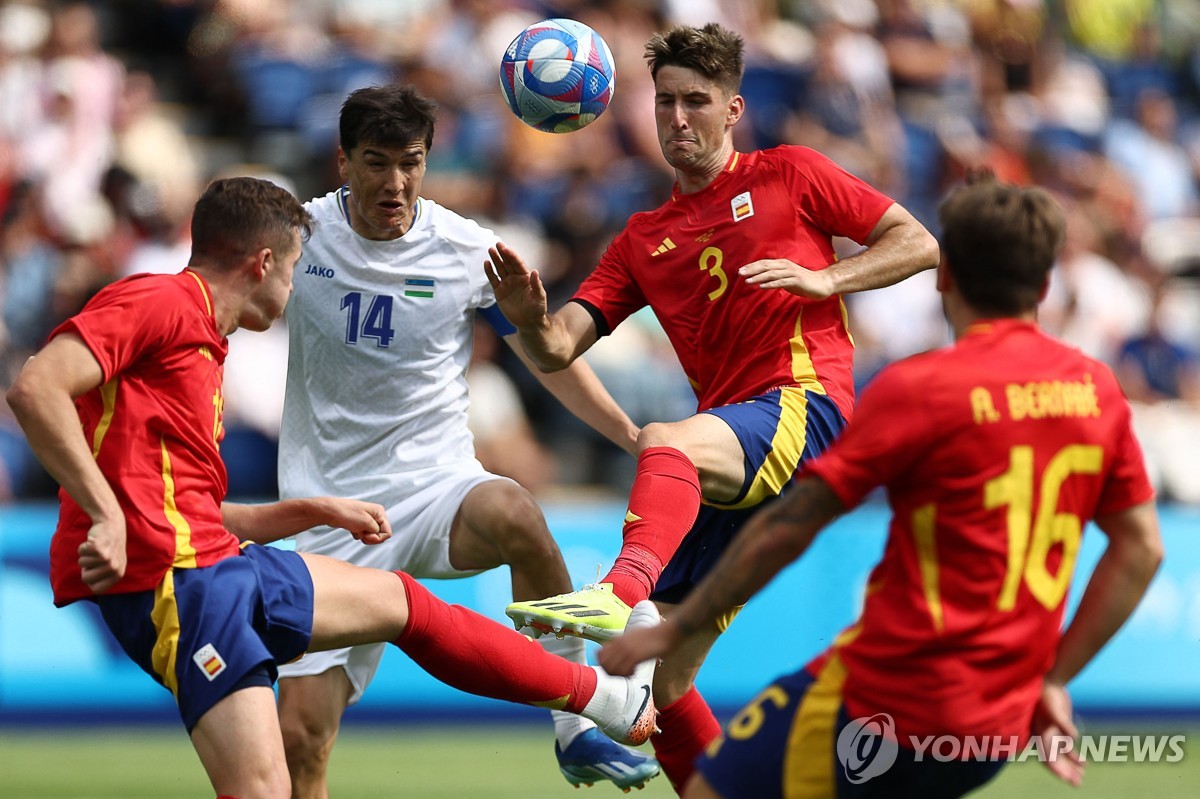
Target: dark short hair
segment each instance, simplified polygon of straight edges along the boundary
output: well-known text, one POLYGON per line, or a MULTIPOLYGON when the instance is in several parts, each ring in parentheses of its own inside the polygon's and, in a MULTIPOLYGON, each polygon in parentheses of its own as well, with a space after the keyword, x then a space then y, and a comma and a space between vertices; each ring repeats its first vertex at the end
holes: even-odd
POLYGON ((424 141, 427 150, 432 147, 436 120, 437 104, 421 95, 412 87, 391 84, 384 86, 373 86, 359 89, 348 95, 341 108, 339 126, 340 146, 348 154, 362 142, 391 147, 404 147, 416 141, 424 141))
POLYGON ((287 250, 297 229, 305 239, 311 234, 314 222, 312 216, 291 193, 270 181, 251 177, 233 177, 216 180, 209 184, 195 205, 191 225, 193 258, 218 266, 230 264, 267 246, 277 251, 287 250))
POLYGON ((664 33, 655 33, 646 44, 644 56, 648 63, 652 78, 657 76, 659 69, 665 66, 676 66, 691 69, 714 81, 731 95, 736 94, 740 87, 744 70, 744 42, 741 36, 716 23, 709 23, 700 28, 683 25, 674 27, 664 33))
POLYGON ((1003 184, 987 174, 974 179, 948 196, 938 210, 942 227, 941 250, 959 291, 970 305, 981 312, 1003 316, 1017 315, 1035 308, 1063 242, 1065 227, 1064 215, 1057 202, 1044 189, 1003 184))

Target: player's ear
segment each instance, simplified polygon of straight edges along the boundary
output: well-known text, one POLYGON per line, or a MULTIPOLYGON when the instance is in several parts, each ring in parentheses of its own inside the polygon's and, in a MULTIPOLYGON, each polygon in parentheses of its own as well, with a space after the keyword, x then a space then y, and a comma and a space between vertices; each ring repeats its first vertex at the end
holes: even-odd
POLYGON ((263 247, 254 253, 253 258, 253 272, 257 282, 262 282, 266 277, 268 272, 277 266, 277 260, 271 247, 263 247))
POLYGON ((745 110, 745 99, 739 94, 735 94, 729 101, 726 124, 731 127, 737 124, 743 115, 745 110))
POLYGON ((1045 300, 1048 294, 1050 286, 1050 274, 1047 273, 1038 294, 1037 301, 1039 305, 1045 300))
POLYGON ((949 269, 945 256, 943 254, 936 268, 936 286, 939 293, 944 294, 948 294, 953 290, 954 284, 953 277, 949 269))
POLYGON ((340 180, 345 183, 348 179, 348 166, 349 156, 340 145, 337 148, 337 163, 340 180))

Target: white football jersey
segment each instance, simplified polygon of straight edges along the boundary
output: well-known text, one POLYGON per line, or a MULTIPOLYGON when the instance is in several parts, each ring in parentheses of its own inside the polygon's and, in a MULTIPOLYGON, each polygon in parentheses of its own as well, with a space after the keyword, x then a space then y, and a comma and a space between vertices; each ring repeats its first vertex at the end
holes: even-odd
POLYGON ((389 494, 421 470, 474 460, 473 440, 467 424, 468 392, 465 374, 472 349, 475 310, 496 302, 484 271, 488 248, 497 241, 492 232, 429 200, 419 198, 414 223, 406 235, 392 241, 372 241, 357 235, 349 225, 343 188, 305 204, 317 223, 294 270, 294 290, 286 311, 290 342, 286 394, 279 451, 279 489, 282 498, 329 495, 386 502, 389 494))

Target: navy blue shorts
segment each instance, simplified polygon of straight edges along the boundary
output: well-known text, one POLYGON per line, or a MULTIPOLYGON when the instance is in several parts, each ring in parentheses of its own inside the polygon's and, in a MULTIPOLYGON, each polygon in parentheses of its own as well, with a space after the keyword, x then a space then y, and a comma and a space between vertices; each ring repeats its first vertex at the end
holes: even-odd
POLYGON ((313 584, 306 565, 296 552, 248 544, 238 555, 204 568, 169 569, 156 589, 127 594, 101 595, 94 598, 110 631, 131 659, 174 694, 184 723, 189 733, 204 714, 223 698, 247 686, 272 686, 277 676, 277 664, 300 658, 310 643, 313 619, 313 584))
POLYGON ((894 739, 887 743, 854 734, 862 725, 843 738, 842 731, 851 723, 840 697, 845 673, 834 659, 816 679, 805 669, 777 680, 739 712, 697 763, 697 769, 723 799, 818 799, 895 799, 899 797, 920 797, 924 799, 955 799, 980 787, 1000 772, 1006 761, 940 761, 929 757, 917 762, 913 750, 898 746, 894 739))
POLYGON ((843 430, 845 421, 836 405, 828 396, 788 386, 739 403, 711 409, 704 412, 719 417, 733 429, 744 451, 746 478, 737 497, 729 503, 713 503, 705 501, 693 526, 660 576, 651 598, 661 602, 678 604, 713 567, 732 539, 748 518, 787 487, 802 464, 823 452, 843 430))

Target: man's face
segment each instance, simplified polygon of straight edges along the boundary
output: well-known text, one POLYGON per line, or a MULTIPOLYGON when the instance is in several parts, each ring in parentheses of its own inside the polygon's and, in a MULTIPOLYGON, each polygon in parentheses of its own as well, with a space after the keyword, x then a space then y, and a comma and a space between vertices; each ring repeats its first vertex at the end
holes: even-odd
POLYGON ((655 117, 660 146, 666 161, 675 169, 685 172, 705 171, 723 157, 727 133, 741 115, 742 100, 739 95, 729 96, 718 84, 692 69, 676 66, 662 66, 655 77, 655 117))
POLYGON ((239 327, 261 332, 266 330, 282 316, 293 289, 293 281, 294 268, 301 255, 302 249, 302 240, 299 230, 294 230, 287 246, 278 250, 272 250, 262 282, 256 287, 239 323, 239 327))
POLYGON ((350 185, 348 204, 352 228, 360 235, 371 240, 390 240, 402 236, 411 226, 426 167, 427 150, 424 141, 415 141, 403 147, 387 147, 362 142, 349 153, 339 147, 338 162, 341 178, 350 185))

